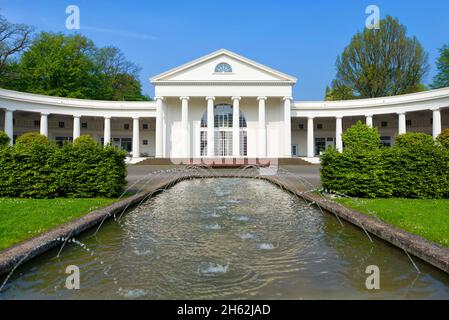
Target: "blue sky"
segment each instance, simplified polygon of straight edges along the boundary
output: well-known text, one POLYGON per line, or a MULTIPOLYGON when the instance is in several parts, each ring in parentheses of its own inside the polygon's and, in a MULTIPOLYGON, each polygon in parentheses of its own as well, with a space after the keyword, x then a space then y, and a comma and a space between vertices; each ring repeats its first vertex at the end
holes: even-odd
POLYGON ((55 31, 71 33, 65 29, 66 7, 72 4, 79 6, 81 13, 81 33, 94 40, 98 46, 114 45, 123 50, 128 58, 142 67, 141 78, 145 92, 153 96, 153 89, 148 80, 152 76, 221 48, 225 48, 299 78, 298 84, 294 87, 294 98, 300 100, 323 100, 325 87, 335 77, 335 59, 349 42, 352 35, 364 28, 366 16, 365 9, 370 3, 380 7, 382 17, 388 14, 399 18, 400 22, 407 26, 409 34, 417 36, 429 54, 429 61, 432 68, 425 82, 429 83, 435 73, 435 60, 442 45, 449 42, 449 1, 445 0, 374 0, 370 1, 350 0, 316 0, 312 1, 260 0, 211 0, 197 1, 163 0, 159 1, 143 0, 111 1, 93 0, 0 0, 1 13, 11 21, 25 23, 35 26, 38 31, 55 31))

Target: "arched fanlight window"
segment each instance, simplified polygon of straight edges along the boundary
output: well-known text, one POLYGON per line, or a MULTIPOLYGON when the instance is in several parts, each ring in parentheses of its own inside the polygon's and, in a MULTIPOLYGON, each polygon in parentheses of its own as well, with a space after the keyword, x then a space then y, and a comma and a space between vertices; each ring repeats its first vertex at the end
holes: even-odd
POLYGON ((227 63, 219 63, 215 68, 215 73, 232 73, 232 67, 227 63))

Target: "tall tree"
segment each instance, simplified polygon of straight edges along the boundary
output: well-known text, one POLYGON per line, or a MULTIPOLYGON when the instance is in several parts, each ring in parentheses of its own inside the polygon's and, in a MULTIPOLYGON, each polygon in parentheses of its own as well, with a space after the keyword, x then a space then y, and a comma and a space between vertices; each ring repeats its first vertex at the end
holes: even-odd
POLYGON ((332 88, 326 85, 326 89, 325 100, 330 101, 344 100, 348 100, 355 99, 356 98, 352 89, 340 83, 336 80, 335 79, 332 83, 332 88))
POLYGON ((18 62, 8 64, 16 76, 10 77, 2 84, 4 88, 34 93, 56 96, 76 98, 106 100, 149 100, 141 92, 141 85, 138 79, 139 67, 128 61, 119 49, 112 47, 98 49, 90 39, 80 35, 72 35, 68 36, 63 34, 42 32, 34 41, 18 62))
POLYGON ((368 98, 397 95, 415 92, 423 90, 422 81, 428 70, 428 56, 416 37, 408 37, 406 27, 400 24, 397 19, 388 16, 380 21, 380 29, 365 30, 356 34, 336 62, 337 74, 332 90, 338 90, 343 88, 357 98, 368 98))
POLYGON ((33 28, 24 24, 15 24, 8 21, 4 16, 0 15, 0 78, 3 77, 7 68, 7 65, 11 57, 25 50, 30 44, 32 38, 33 28))
POLYGON ((62 34, 55 34, 42 32, 34 41, 29 50, 24 53, 19 64, 19 69, 21 74, 20 85, 23 88, 15 88, 27 92, 64 97, 79 98, 98 98, 101 91, 101 86, 95 65, 91 59, 95 53, 95 47, 92 41, 80 35, 66 36, 62 34))
POLYGON ((110 100, 146 100, 149 99, 141 94, 141 84, 138 79, 138 75, 141 69, 135 64, 127 60, 125 56, 121 50, 112 46, 101 48, 97 51, 95 58, 96 63, 100 71, 105 76, 106 85, 110 94, 110 100))
POLYGON ((446 87, 449 87, 449 45, 444 45, 440 50, 440 56, 437 60, 437 68, 438 72, 434 78, 433 83, 431 87, 435 89, 446 87))
POLYGON ((118 74, 128 74, 136 76, 141 69, 135 64, 126 60, 126 58, 122 51, 118 47, 108 46, 106 47, 100 48, 96 54, 96 61, 97 65, 101 68, 102 72, 109 76, 114 76, 118 74))

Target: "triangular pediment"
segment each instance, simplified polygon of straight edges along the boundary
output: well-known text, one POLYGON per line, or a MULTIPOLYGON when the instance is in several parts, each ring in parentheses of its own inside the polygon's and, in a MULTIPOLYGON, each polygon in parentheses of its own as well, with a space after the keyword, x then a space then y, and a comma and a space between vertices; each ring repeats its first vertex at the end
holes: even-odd
POLYGON ((296 83, 297 79, 293 77, 265 66, 241 56, 227 50, 222 49, 178 67, 161 74, 152 78, 151 82, 155 84, 166 82, 181 83, 196 82, 267 82, 296 83), (224 64, 230 67, 226 72, 217 72, 216 67, 221 64, 224 64))

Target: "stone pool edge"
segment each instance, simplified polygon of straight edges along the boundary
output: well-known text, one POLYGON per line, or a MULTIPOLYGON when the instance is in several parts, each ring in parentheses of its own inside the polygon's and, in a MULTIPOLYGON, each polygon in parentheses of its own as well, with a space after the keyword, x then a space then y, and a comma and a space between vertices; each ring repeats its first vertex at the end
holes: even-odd
POLYGON ((171 179, 167 179, 152 186, 144 191, 100 209, 91 212, 80 218, 50 230, 40 235, 17 244, 0 252, 0 275, 8 273, 18 265, 22 264, 62 244, 58 239, 74 237, 123 211, 136 205, 150 195, 174 185, 184 180, 202 178, 253 178, 267 181, 310 202, 317 204, 324 210, 334 214, 340 218, 413 255, 423 260, 444 272, 449 273, 449 250, 423 238, 393 226, 376 218, 346 207, 312 192, 305 192, 299 185, 295 187, 278 176, 263 176, 215 175, 211 176, 199 175, 187 175, 171 179))

